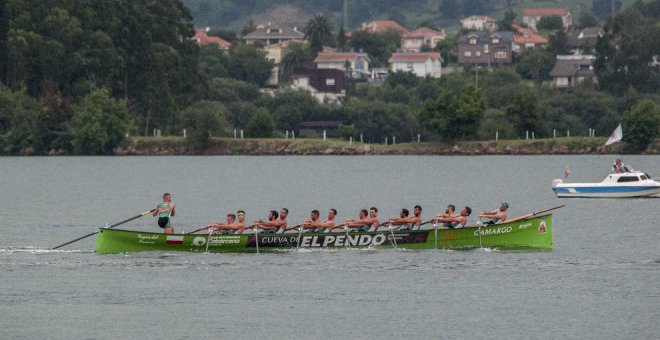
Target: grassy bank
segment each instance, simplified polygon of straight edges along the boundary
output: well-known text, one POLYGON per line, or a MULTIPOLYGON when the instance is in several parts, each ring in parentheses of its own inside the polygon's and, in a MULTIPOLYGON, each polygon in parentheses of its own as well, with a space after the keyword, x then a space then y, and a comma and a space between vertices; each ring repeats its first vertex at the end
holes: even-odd
POLYGON ((620 143, 605 147, 606 138, 597 138, 579 137, 527 140, 473 141, 463 141, 452 143, 431 142, 417 143, 403 143, 394 145, 351 143, 341 140, 301 139, 246 139, 214 138, 208 148, 200 153, 191 151, 184 138, 178 137, 133 137, 126 141, 122 147, 116 150, 117 155, 191 155, 195 154, 210 155, 531 155, 554 154, 660 154, 660 140, 656 140, 645 150, 641 151, 620 143))

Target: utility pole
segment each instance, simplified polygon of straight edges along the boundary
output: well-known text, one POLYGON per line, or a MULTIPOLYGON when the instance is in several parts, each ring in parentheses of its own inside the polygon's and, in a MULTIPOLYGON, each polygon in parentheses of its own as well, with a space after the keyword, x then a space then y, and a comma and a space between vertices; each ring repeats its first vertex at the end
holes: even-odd
POLYGON ((343 7, 343 27, 345 31, 348 27, 348 18, 347 14, 348 10, 347 9, 348 5, 347 0, 344 0, 343 7))

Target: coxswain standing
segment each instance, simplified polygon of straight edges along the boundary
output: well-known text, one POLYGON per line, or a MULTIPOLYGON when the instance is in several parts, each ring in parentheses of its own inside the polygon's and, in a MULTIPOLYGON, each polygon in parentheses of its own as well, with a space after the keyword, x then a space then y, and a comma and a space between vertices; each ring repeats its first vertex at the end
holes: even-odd
POLYGON ((176 212, 175 205, 172 201, 171 193, 164 193, 163 196, 163 202, 157 205, 152 214, 154 217, 158 217, 157 223, 160 227, 164 229, 164 233, 169 234, 174 233, 174 228, 171 224, 171 217, 175 216, 176 212))

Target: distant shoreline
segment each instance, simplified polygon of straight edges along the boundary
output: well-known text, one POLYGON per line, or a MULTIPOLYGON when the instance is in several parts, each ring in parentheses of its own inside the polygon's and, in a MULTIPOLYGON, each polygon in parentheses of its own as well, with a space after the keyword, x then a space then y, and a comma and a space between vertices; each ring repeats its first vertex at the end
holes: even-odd
POLYGON ((660 140, 656 140, 643 152, 633 151, 625 144, 605 145, 606 137, 577 137, 528 140, 472 141, 462 141, 451 143, 438 142, 404 143, 394 145, 351 143, 342 140, 300 139, 247 139, 213 138, 209 147, 201 152, 194 152, 187 147, 186 140, 180 137, 164 137, 160 138, 144 137, 132 137, 124 143, 122 147, 115 150, 115 155, 293 155, 580 155, 623 154, 660 155, 660 140))

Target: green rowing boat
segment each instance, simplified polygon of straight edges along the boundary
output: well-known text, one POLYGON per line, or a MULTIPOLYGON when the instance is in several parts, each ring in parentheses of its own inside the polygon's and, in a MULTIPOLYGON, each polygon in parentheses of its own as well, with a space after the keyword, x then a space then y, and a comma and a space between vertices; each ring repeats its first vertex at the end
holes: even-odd
POLYGON ((253 234, 230 235, 226 234, 169 234, 101 228, 97 238, 95 252, 105 254, 146 251, 176 251, 199 252, 254 252, 296 248, 355 247, 395 247, 411 249, 459 249, 484 247, 491 248, 535 249, 552 249, 552 215, 548 214, 494 225, 474 226, 458 229, 396 230, 383 227, 376 232, 345 232, 319 233, 312 232, 275 234, 271 233, 259 233, 258 238, 253 234))

